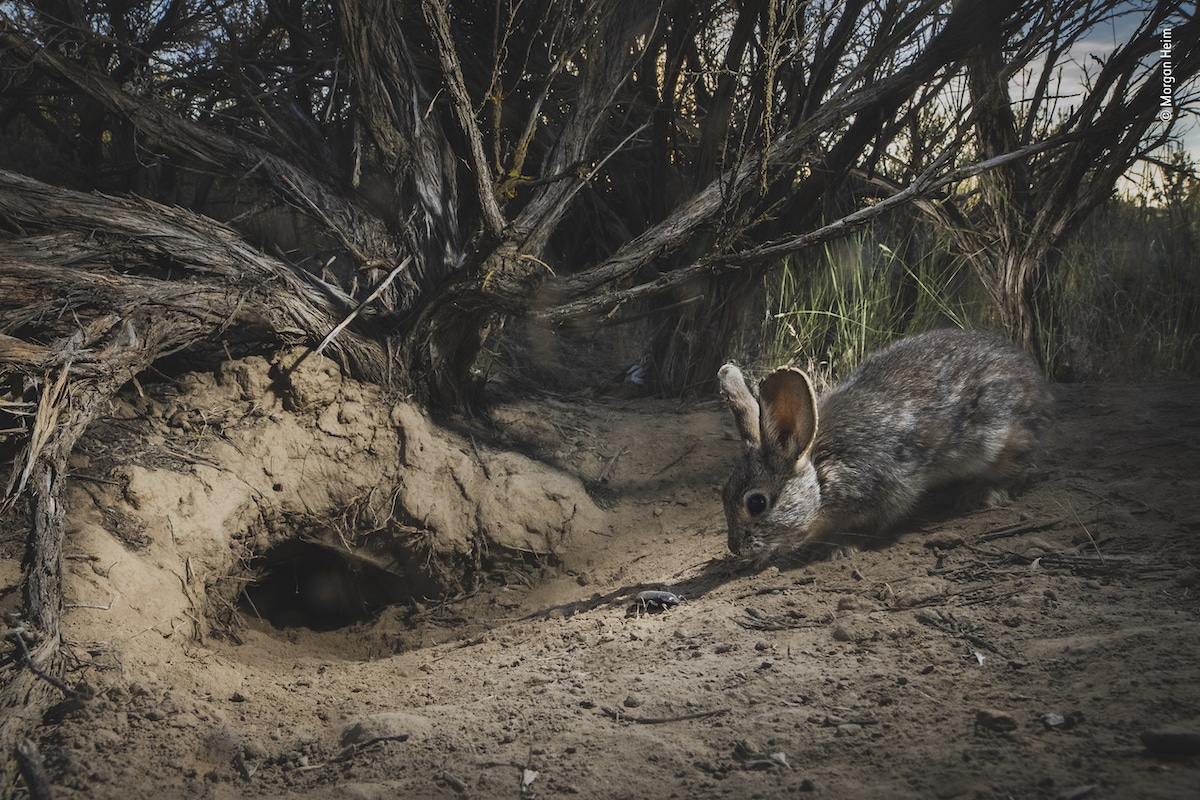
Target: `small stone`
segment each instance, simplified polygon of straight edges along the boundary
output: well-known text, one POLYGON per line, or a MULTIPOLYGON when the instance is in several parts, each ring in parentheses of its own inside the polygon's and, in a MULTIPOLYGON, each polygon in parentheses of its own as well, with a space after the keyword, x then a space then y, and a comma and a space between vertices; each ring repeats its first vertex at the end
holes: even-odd
POLYGON ((170 720, 170 726, 178 729, 189 728, 196 728, 202 723, 198 716, 189 712, 184 712, 176 715, 170 720))
POLYGON ((852 624, 844 621, 838 623, 834 626, 832 634, 835 641, 848 642, 856 641, 857 635, 852 624))
POLYGON ((1143 732, 1139 737, 1148 751, 1155 754, 1177 757, 1188 757, 1200 755, 1200 718, 1188 722, 1165 726, 1143 732))
POLYGON ((244 742, 243 751, 243 758, 250 760, 259 760, 267 758, 269 754, 268 750, 264 747, 262 743, 252 740, 244 742))
POLYGON ((992 709, 984 709, 976 712, 976 725, 997 732, 1009 732, 1017 729, 1018 724, 1014 717, 1006 712, 992 709))
POLYGON ((743 739, 735 744, 733 752, 734 758, 738 760, 746 760, 760 757, 761 751, 757 743, 749 739, 743 739))
POLYGON ((965 538, 963 534, 956 531, 946 530, 932 533, 923 538, 923 543, 926 548, 931 549, 947 550, 957 548, 965 543, 965 538))
POLYGON ((122 736, 115 731, 102 729, 97 729, 92 739, 95 747, 99 752, 113 751, 118 750, 124 740, 122 736))
POLYGON ((1175 583, 1182 588, 1193 588, 1200 587, 1200 569, 1190 568, 1181 571, 1175 578, 1175 583))
POLYGON ((373 714, 359 718, 343 731, 340 742, 344 746, 355 744, 362 744, 377 739, 385 739, 406 740, 411 737, 426 739, 431 735, 433 726, 431 718, 407 712, 398 711, 373 714))
POLYGON ((1085 785, 1072 788, 1058 795, 1059 800, 1080 800, 1093 794, 1095 787, 1091 785, 1085 785))
POLYGON ((623 701, 623 706, 629 708, 636 708, 643 705, 644 701, 639 695, 630 692, 623 701))

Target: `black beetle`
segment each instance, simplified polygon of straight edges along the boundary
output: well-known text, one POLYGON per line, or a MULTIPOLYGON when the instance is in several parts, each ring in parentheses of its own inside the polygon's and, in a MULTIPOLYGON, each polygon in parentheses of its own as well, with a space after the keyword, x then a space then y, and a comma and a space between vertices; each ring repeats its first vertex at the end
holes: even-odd
POLYGON ((671 592, 655 590, 646 590, 638 593, 635 599, 634 611, 659 612, 679 604, 683 598, 671 592))

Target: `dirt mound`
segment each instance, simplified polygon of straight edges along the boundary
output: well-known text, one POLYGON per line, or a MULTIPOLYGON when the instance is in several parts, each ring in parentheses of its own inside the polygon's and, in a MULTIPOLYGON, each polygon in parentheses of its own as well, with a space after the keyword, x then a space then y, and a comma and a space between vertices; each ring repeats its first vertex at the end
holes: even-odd
POLYGON ((190 373, 176 384, 122 399, 109 421, 96 427, 71 465, 75 480, 70 496, 70 600, 80 604, 108 606, 116 639, 146 631, 204 641, 211 631, 236 633, 238 608, 283 626, 335 627, 368 617, 386 604, 461 593, 507 565, 540 560, 568 569, 572 555, 586 553, 609 525, 576 478, 520 455, 484 446, 435 426, 408 403, 383 397, 374 387, 343 378, 335 362, 299 351, 280 353, 272 362, 258 356, 225 363, 213 374, 190 373))
MULTIPOLYGON (((91 433, 73 465, 65 629, 90 701, 69 700, 52 710, 38 738, 57 795, 106 797, 698 797, 1194 797, 1200 782, 1200 681, 1198 387, 1057 387, 1061 422, 1036 484, 1010 507, 956 517, 932 506, 881 547, 838 561, 754 572, 726 555, 717 487, 736 446, 732 424, 715 402, 686 406, 648 400, 536 400, 497 408, 498 444, 441 430, 408 406, 343 378, 330 363, 309 359, 286 378, 292 353, 274 362, 247 358, 184 380, 170 392, 131 398, 91 433), (685 600, 664 613, 638 608, 633 596, 644 589, 670 589, 685 600)), ((0 569, 15 577, 16 534, 8 533, 0 569)))

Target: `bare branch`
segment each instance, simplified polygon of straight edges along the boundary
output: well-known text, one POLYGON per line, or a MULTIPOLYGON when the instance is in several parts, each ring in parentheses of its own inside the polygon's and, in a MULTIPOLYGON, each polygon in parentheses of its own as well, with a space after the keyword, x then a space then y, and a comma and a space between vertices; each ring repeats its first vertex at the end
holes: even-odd
MULTIPOLYGON (((182 347, 238 319, 266 323, 273 329, 317 341, 340 320, 344 309, 289 266, 248 246, 235 231, 187 211, 139 199, 122 199, 61 189, 0 169, 0 216, 28 229, 54 229, 54 236, 26 238, 0 243, 4 256, 7 289, 0 293, 4 326, 11 329, 24 321, 41 319, 45 309, 80 295, 93 297, 89 307, 106 308, 101 298, 108 297, 113 309, 137 308, 147 303, 178 304, 191 310, 171 323, 181 326, 161 345, 165 352, 182 347), (139 268, 149 275, 161 274, 165 264, 187 272, 195 279, 210 280, 210 285, 123 275, 139 268), (104 240, 92 235, 98 229, 109 233, 104 240), (43 264, 49 272, 34 267, 43 264)), ((386 358, 378 345, 355 335, 338 339, 339 352, 357 373, 380 380, 386 375, 386 358)))
POLYGON ((468 163, 474 179, 483 219, 484 232, 489 240, 498 241, 507 224, 497 201, 496 189, 483 145, 483 138, 476 119, 474 107, 467 92, 450 26, 449 18, 443 0, 422 0, 423 13, 436 45, 441 65, 443 82, 449 93, 454 114, 462 130, 467 147, 468 163))
POLYGON ((739 252, 705 257, 690 266, 669 272, 650 282, 584 299, 534 311, 530 317, 547 325, 558 325, 570 320, 606 312, 628 302, 654 297, 704 276, 750 268, 775 261, 809 247, 844 236, 848 230, 862 225, 894 208, 924 197, 955 183, 1062 145, 1069 141, 1067 136, 1027 146, 1016 151, 940 174, 951 154, 946 153, 906 187, 887 198, 810 232, 777 240, 739 252))
POLYGON ((130 95, 108 77, 96 71, 84 71, 74 64, 3 26, 0 30, 0 45, 28 63, 48 71, 71 83, 135 125, 157 145, 196 161, 217 172, 239 178, 260 177, 288 203, 308 213, 320 209, 316 219, 333 233, 362 266, 391 266, 400 260, 400 248, 384 225, 344 199, 340 193, 320 180, 302 171, 288 161, 253 145, 206 129, 186 120, 152 100, 130 95))

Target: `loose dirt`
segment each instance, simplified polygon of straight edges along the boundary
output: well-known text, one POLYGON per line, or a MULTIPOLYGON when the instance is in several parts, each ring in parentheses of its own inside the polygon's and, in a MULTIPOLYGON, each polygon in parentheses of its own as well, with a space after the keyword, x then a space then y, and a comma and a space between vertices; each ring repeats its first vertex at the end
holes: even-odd
MULTIPOLYGON (((685 404, 612 397, 537 398, 498 407, 495 432, 444 432, 402 402, 386 400, 317 363, 306 385, 276 396, 265 361, 242 360, 180 382, 169 395, 133 392, 81 446, 72 470, 65 590, 70 682, 89 695, 54 707, 36 735, 56 797, 141 798, 324 797, 855 798, 1195 798, 1200 791, 1200 386, 1056 386, 1059 421, 1034 485, 1008 507, 960 515, 933 503, 876 548, 838 560, 757 571, 727 555, 718 488, 737 446, 731 421, 716 401, 685 404), (662 612, 636 605, 636 593, 669 589, 684 601, 662 612), (397 546, 413 557, 411 597, 396 598, 397 546), (452 597, 426 596, 448 578, 459 581, 452 597), (353 560, 335 558, 341 537, 355 547, 353 560), (365 596, 384 607, 355 616, 365 596)), ((23 531, 0 533, 0 587, 17 585, 23 531)), ((15 608, 16 592, 6 588, 0 603, 15 608)))

